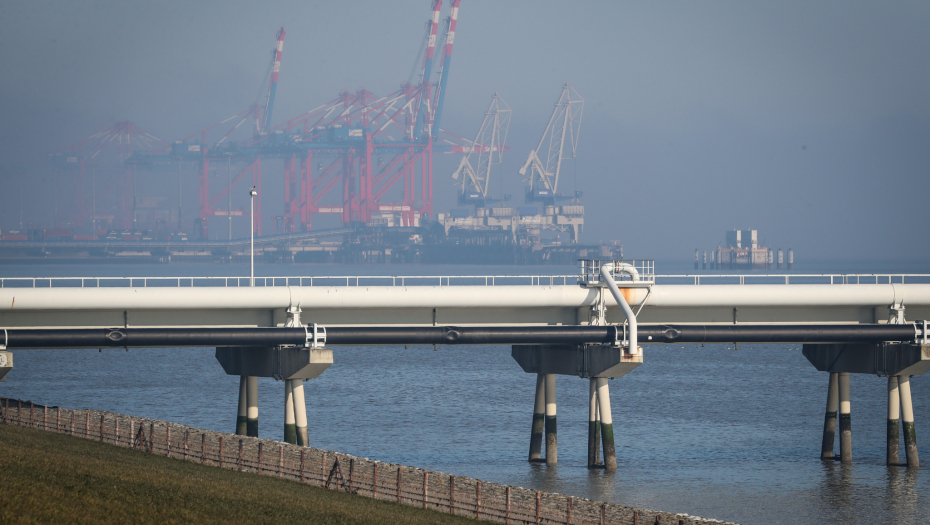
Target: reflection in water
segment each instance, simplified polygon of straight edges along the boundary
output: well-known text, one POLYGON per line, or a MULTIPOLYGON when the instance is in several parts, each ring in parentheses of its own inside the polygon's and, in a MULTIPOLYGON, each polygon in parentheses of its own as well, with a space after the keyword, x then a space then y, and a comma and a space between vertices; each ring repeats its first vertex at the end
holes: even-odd
POLYGON ((917 512, 920 501, 920 495, 918 491, 919 470, 898 466, 888 468, 887 477, 887 486, 884 501, 886 513, 894 518, 890 522, 899 523, 909 523, 914 522, 912 518, 917 512))

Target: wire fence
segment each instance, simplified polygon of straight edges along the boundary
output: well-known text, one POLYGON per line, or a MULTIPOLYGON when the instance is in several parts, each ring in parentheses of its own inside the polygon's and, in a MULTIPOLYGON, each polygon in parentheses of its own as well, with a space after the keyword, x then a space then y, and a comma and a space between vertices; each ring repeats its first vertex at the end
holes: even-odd
POLYGON ((506 524, 628 525, 724 523, 682 514, 664 513, 489 482, 401 465, 387 463, 309 447, 302 447, 275 441, 210 431, 173 423, 93 410, 73 410, 34 404, 29 401, 0 398, 0 419, 2 423, 55 432, 217 467, 272 476, 363 496, 506 524))

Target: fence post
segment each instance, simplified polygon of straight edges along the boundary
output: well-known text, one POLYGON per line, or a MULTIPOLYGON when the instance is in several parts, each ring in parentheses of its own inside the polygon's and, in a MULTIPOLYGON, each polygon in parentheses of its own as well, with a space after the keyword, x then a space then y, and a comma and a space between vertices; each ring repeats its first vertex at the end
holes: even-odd
POLYGON ((476 483, 476 500, 475 515, 476 519, 480 519, 481 495, 481 482, 479 479, 476 483))
POLYGON ((170 458, 171 448, 171 428, 169 424, 166 429, 166 457, 170 458))
POLYGON ((205 465, 206 459, 206 434, 202 432, 201 447, 201 463, 205 465))
POLYGON ((567 515, 566 519, 567 525, 572 525, 572 509, 573 501, 572 497, 569 496, 567 499, 567 515))
POLYGON ((88 411, 85 415, 85 419, 84 436, 86 438, 88 438, 89 434, 89 426, 90 414, 88 411))
POLYGON ((154 422, 152 422, 151 424, 150 422, 149 443, 149 451, 150 453, 154 453, 154 434, 155 436, 154 427, 154 422))
POLYGON ((61 433, 61 411, 60 407, 57 407, 56 427, 56 431, 57 433, 61 433))
POLYGON ((119 418, 115 418, 115 442, 117 446, 119 445, 120 441, 120 440, 119 418))
POLYGON ((377 489, 378 481, 377 483, 378 477, 378 465, 376 461, 373 465, 373 476, 372 489, 373 497, 377 499, 378 495, 377 489))
POLYGON ((422 505, 423 503, 423 508, 427 508, 428 498, 428 472, 424 472, 423 483, 423 498, 422 505))
POLYGON ((239 439, 239 443, 238 452, 237 462, 238 470, 241 472, 243 469, 243 448, 244 444, 242 439, 239 439))
MULTIPOLYGON (((131 419, 130 421, 130 425, 129 444, 131 449, 135 449, 134 444, 135 443, 134 439, 135 435, 134 426, 135 421, 131 419)), ((72 413, 72 432, 73 430, 73 411, 72 413)))
POLYGON ((32 428, 35 426, 34 415, 34 404, 31 400, 30 403, 29 427, 32 428))
POLYGON ((450 514, 454 514, 454 476, 450 475, 449 488, 449 510, 450 514))
POLYGON ((633 524, 635 525, 639 525, 639 515, 638 511, 633 511, 633 524))
POLYGON ((300 451, 300 482, 303 483, 305 482, 305 476, 304 472, 305 464, 305 452, 303 448, 300 451))
POLYGON ((48 409, 47 405, 45 405, 43 411, 43 429, 47 431, 48 429, 47 417, 48 415, 48 409))
POLYGON ((506 508, 505 521, 506 525, 511 525, 511 488, 509 485, 506 489, 506 508))
POLYGON ((398 467, 397 471, 396 490, 397 503, 401 503, 402 501, 401 487, 402 481, 402 476, 401 467, 398 467))
POLYGON ((350 458, 349 469, 349 473, 348 488, 350 493, 354 492, 353 491, 354 481, 354 474, 355 462, 354 458, 350 458))
POLYGON ((540 525, 541 521, 541 495, 538 490, 536 493, 536 501, 535 520, 536 525, 540 525))
POLYGON ((601 525, 606 525, 606 503, 602 503, 600 507, 601 513, 600 512, 601 522, 600 520, 601 525))
POLYGON ((100 433, 99 440, 100 442, 104 442, 104 415, 100 415, 100 433))
POLYGON ((263 443, 259 441, 258 450, 258 473, 261 474, 263 473, 263 443))
POLYGON ((22 400, 17 400, 17 416, 16 420, 18 425, 22 426, 22 400))
POLYGON ((190 430, 186 429, 185 433, 184 444, 184 459, 187 460, 189 459, 189 436, 190 430))
POLYGON ((219 468, 223 468, 224 464, 223 460, 224 450, 224 436, 220 436, 219 439, 219 468))
POLYGON ((326 481, 326 459, 327 455, 325 452, 322 454, 321 461, 321 483, 326 481))
POLYGON ((279 445, 279 452, 278 473, 277 471, 278 477, 283 477, 283 451, 284 449, 282 444, 280 447, 279 445))

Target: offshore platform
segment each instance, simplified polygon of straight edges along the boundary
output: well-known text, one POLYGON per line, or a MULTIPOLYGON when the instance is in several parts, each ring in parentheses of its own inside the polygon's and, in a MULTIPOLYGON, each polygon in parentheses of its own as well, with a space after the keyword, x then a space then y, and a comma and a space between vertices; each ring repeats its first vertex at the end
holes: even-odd
POLYGON ((528 183, 524 207, 509 208, 510 197, 490 195, 492 166, 502 162, 511 110, 496 93, 474 140, 441 129, 460 0, 452 0, 448 16, 441 22, 442 0, 433 0, 417 62, 421 66, 394 92, 381 97, 361 87, 355 92, 342 91, 331 101, 274 125, 273 115, 285 37, 284 27, 277 32, 267 74, 267 88, 261 98, 234 115, 174 141, 165 141, 125 120, 49 157, 47 167, 56 177, 55 217, 50 223, 25 225, 0 235, 0 256, 126 256, 167 260, 192 257, 228 260, 243 254, 233 234, 233 218, 249 220, 260 250, 274 260, 412 262, 547 262, 589 255, 610 256, 616 247, 579 245, 585 217, 580 192, 566 197, 557 191, 563 158, 576 153, 584 100, 566 83, 541 139, 520 170, 528 183), (433 154, 463 155, 454 176, 460 187, 459 208, 436 214, 433 199, 433 154), (283 166, 284 200, 270 228, 262 223, 262 179, 283 166), (197 210, 184 209, 184 182, 193 175, 197 181, 197 210), (252 209, 233 205, 235 190, 244 195, 247 187, 257 192, 252 209), (151 195, 140 190, 140 180, 154 178, 162 195, 151 195), (177 198, 165 196, 165 190, 177 183, 177 198))

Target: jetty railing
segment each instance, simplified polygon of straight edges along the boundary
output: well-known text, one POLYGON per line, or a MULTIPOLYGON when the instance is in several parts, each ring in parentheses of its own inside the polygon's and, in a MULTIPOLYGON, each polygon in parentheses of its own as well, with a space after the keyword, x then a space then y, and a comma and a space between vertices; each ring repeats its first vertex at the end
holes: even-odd
POLYGON ((34 404, 29 401, 0 398, 0 423, 60 433, 201 464, 276 477, 358 495, 506 524, 617 525, 657 523, 686 525, 723 522, 682 514, 672 514, 515 487, 401 465, 382 462, 310 447, 302 447, 276 441, 216 432, 173 423, 93 410, 73 410, 34 404))
MULTIPOLYGON (((583 282, 584 277, 577 275, 479 275, 475 276, 325 276, 255 277, 255 287, 314 286, 400 286, 437 286, 441 287, 458 286, 555 286, 576 285, 583 282)), ((683 285, 701 285, 718 284, 737 285, 760 284, 778 285, 817 284, 849 285, 862 284, 930 284, 930 274, 713 274, 650 275, 650 284, 683 285)), ((130 288, 249 287, 249 277, 188 277, 0 277, 0 288, 98 288, 121 287, 130 288)))

